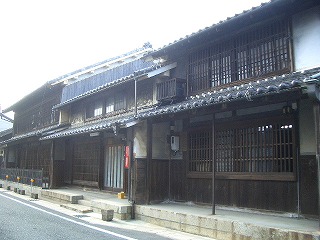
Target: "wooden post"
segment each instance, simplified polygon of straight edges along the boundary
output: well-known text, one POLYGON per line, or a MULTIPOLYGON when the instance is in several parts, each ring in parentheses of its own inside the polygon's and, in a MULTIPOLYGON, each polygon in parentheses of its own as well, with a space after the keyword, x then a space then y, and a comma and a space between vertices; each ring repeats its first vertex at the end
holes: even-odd
MULTIPOLYGON (((55 187, 54 176, 55 174, 54 173, 55 169, 54 164, 54 157, 55 147, 54 140, 51 140, 50 158, 49 173, 49 188, 53 188, 55 187)), ((38 151, 39 153, 39 150, 38 151)))
POLYGON ((216 169, 215 158, 215 121, 213 118, 212 125, 212 214, 215 215, 215 173, 216 169))
POLYGON ((314 108, 314 120, 315 124, 316 148, 316 158, 318 169, 317 168, 318 182, 318 210, 319 224, 319 228, 320 226, 320 128, 319 123, 320 125, 319 118, 320 111, 319 107, 319 103, 315 101, 314 105, 313 110, 314 108))
POLYGON ((150 120, 147 120, 147 152, 146 173, 146 181, 147 199, 147 204, 151 203, 150 202, 151 186, 151 178, 152 160, 152 124, 150 120))
POLYGON ((99 149, 100 153, 99 162, 98 182, 98 187, 101 191, 103 189, 104 183, 104 174, 105 176, 104 162, 105 154, 104 156, 105 151, 105 147, 103 134, 104 133, 100 132, 99 141, 99 149))

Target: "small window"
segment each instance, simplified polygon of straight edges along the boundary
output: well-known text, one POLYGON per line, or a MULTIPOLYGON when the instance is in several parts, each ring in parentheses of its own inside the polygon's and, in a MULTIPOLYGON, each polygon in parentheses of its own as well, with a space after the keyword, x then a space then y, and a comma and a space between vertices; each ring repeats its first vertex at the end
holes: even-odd
POLYGON ((114 111, 114 98, 112 97, 108 97, 106 101, 106 113, 109 113, 114 111))
POLYGON ((117 95, 114 99, 114 103, 115 103, 114 105, 115 111, 125 109, 125 97, 122 95, 118 96, 117 95))
POLYGON ((126 104, 125 97, 123 95, 120 95, 116 96, 108 97, 106 101, 106 113, 109 113, 115 111, 121 110, 126 108, 126 104))
POLYGON ((103 107, 103 103, 99 101, 97 102, 95 102, 88 105, 86 112, 86 118, 90 118, 94 117, 101 116, 103 112, 102 113, 103 107))

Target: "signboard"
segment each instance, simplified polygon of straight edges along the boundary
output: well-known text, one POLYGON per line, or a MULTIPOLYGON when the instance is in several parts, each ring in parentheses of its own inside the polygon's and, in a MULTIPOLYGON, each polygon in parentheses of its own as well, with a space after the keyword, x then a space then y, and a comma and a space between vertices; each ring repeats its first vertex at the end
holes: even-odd
POLYGON ((124 161, 125 159, 125 163, 124 165, 125 169, 128 169, 130 165, 130 150, 129 146, 125 146, 125 156, 124 161))

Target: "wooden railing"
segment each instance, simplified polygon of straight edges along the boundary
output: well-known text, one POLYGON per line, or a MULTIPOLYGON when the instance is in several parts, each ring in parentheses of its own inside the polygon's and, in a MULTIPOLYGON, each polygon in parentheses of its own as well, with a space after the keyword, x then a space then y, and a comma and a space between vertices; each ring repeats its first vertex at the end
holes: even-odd
POLYGON ((167 80, 157 83, 156 88, 157 86, 157 101, 172 100, 176 100, 185 96, 185 80, 176 78, 171 79, 167 80))
POLYGON ((33 186, 44 188, 48 188, 49 184, 49 178, 43 176, 43 170, 22 169, 16 168, 3 168, 1 169, 0 170, 0 179, 9 181, 13 182, 17 182, 30 185, 31 183, 31 179, 34 179, 33 186))

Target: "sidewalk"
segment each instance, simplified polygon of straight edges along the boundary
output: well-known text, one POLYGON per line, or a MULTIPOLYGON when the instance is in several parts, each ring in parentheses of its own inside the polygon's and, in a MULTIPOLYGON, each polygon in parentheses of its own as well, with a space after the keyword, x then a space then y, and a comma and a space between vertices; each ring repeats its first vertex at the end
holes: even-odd
MULTIPOLYGON (((136 219, 168 228, 185 232, 218 239, 280 239, 305 240, 316 239, 320 239, 320 230, 318 221, 309 219, 300 219, 283 215, 270 215, 253 212, 245 212, 230 208, 216 208, 216 215, 211 214, 211 207, 201 206, 190 204, 168 202, 152 205, 134 205, 134 214, 132 214, 132 206, 127 199, 118 199, 116 195, 104 192, 71 187, 73 188, 63 188, 55 190, 47 190, 37 189, 40 198, 58 202, 63 206, 72 210, 80 212, 85 209, 93 211, 97 213, 101 213, 101 209, 113 209, 115 212, 115 218, 122 220, 130 220, 133 215, 136 219)), ((30 189, 25 185, 26 194, 30 194, 30 189)))

